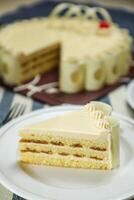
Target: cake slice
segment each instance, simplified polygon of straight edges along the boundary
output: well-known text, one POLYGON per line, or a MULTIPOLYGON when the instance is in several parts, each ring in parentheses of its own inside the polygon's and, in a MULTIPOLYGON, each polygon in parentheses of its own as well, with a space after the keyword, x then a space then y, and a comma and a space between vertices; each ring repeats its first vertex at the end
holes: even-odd
POLYGON ((88 104, 81 109, 77 111, 68 113, 62 116, 55 117, 55 118, 46 120, 42 122, 25 127, 20 129, 20 137, 21 137, 19 145, 20 147, 20 161, 24 163, 31 164, 48 165, 52 166, 71 167, 80 168, 103 169, 111 169, 119 166, 119 123, 111 114, 112 109, 109 105, 96 101, 88 104))

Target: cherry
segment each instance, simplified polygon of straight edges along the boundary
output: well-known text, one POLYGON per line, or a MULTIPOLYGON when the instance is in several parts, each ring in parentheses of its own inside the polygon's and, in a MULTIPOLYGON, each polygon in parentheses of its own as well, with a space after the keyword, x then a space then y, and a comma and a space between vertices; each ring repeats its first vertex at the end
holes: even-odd
POLYGON ((104 28, 110 28, 111 25, 110 24, 108 21, 103 21, 105 20, 101 21, 99 24, 99 27, 103 29, 104 28))

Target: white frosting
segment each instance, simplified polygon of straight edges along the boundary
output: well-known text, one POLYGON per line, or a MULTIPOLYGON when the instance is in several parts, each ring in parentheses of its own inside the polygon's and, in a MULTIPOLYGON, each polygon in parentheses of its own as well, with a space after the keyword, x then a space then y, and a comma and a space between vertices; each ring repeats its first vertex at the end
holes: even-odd
POLYGON ((111 34, 104 38, 104 37, 93 33, 97 32, 98 26, 98 21, 84 21, 80 27, 79 25, 80 21, 77 19, 69 20, 71 19, 51 18, 41 20, 36 20, 26 21, 14 24, 15 25, 10 25, 3 29, 0 34, 0 44, 5 48, 11 51, 15 54, 23 53, 27 55, 39 49, 49 46, 49 45, 59 41, 62 43, 63 55, 63 60, 66 60, 71 57, 79 58, 79 61, 84 56, 85 58, 92 55, 99 55, 103 51, 110 52, 111 48, 115 48, 115 43, 116 46, 121 45, 124 38, 123 34, 117 27, 113 25, 112 34, 111 34), (63 50, 66 49, 66 51, 63 50), (32 36, 32 41, 31 39, 32 36), (76 47, 77 44, 77 49, 76 47))
POLYGON ((114 126, 111 119, 111 113, 112 109, 111 106, 107 105, 107 104, 95 101, 92 101, 92 102, 86 105, 83 109, 79 111, 73 112, 69 114, 54 118, 28 127, 23 128, 22 131, 24 133, 28 131, 29 131, 29 133, 34 131, 38 131, 41 133, 54 132, 54 134, 60 134, 60 133, 64 134, 67 132, 68 136, 70 134, 71 136, 76 134, 78 135, 80 134, 81 136, 86 135, 100 135, 98 134, 105 136, 110 133, 113 126, 114 126), (109 123, 109 127, 105 127, 97 124, 102 122, 102 120, 107 123, 109 123))
POLYGON ((10 81, 10 83, 13 84, 16 82, 17 83, 19 83, 19 81, 21 78, 21 72, 19 66, 19 64, 17 60, 12 54, 5 51, 1 50, 0 55, 0 69, 2 76, 2 77, 8 84, 9 79, 10 81))
POLYGON ((88 90, 97 90, 103 87, 105 83, 106 72, 104 64, 102 59, 101 58, 99 59, 89 58, 87 61, 86 67, 86 71, 85 76, 86 74, 85 88, 88 90))

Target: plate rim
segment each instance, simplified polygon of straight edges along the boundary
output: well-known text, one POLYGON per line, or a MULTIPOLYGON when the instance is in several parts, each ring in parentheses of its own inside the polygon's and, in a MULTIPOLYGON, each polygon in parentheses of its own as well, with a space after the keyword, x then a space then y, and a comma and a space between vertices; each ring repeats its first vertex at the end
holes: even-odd
MULTIPOLYGON (((0 139, 7 129, 11 126, 15 126, 16 123, 28 119, 26 118, 31 118, 32 116, 36 116, 41 114, 44 113, 51 112, 66 111, 77 110, 83 106, 80 105, 64 105, 60 106, 56 106, 48 108, 42 108, 36 111, 32 111, 31 113, 26 114, 11 121, 5 125, 0 129, 0 139)), ((0 183, 6 188, 12 192, 23 198, 27 199, 28 200, 56 200, 56 199, 45 197, 41 198, 36 194, 34 194, 30 192, 28 192, 16 185, 9 180, 8 179, 0 170, 0 183)), ((118 117, 122 120, 131 125, 134 126, 134 120, 130 118, 120 114, 121 113, 113 112, 114 115, 118 117)), ((117 198, 113 200, 128 199, 134 197, 134 190, 133 192, 129 192, 125 194, 124 193, 120 199, 118 198, 117 198)))
POLYGON ((131 108, 134 109, 134 103, 131 96, 132 88, 134 88, 134 80, 133 80, 128 84, 127 89, 127 101, 131 108))

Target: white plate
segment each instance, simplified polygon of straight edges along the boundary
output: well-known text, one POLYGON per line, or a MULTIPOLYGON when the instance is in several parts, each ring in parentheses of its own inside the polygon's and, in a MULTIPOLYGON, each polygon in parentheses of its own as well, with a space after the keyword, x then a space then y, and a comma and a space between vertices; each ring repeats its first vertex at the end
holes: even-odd
POLYGON ((134 125, 133 121, 119 115, 115 113, 115 116, 119 118, 121 123, 121 130, 122 130, 120 142, 121 142, 120 149, 121 147, 120 160, 120 167, 111 171, 88 170, 76 169, 70 169, 51 167, 47 167, 24 165, 20 165, 18 162, 18 140, 19 142, 18 132, 19 128, 27 124, 36 122, 62 114, 69 111, 75 110, 79 108, 78 106, 65 106, 61 107, 51 108, 37 111, 30 114, 17 119, 11 122, 1 129, 0 134, 0 182, 6 187, 13 192, 26 199, 31 200, 83 200, 87 200, 91 199, 96 200, 116 200, 125 199, 134 196, 134 131, 134 125))
POLYGON ((130 106, 134 109, 134 80, 130 82, 127 89, 127 100, 130 106))

